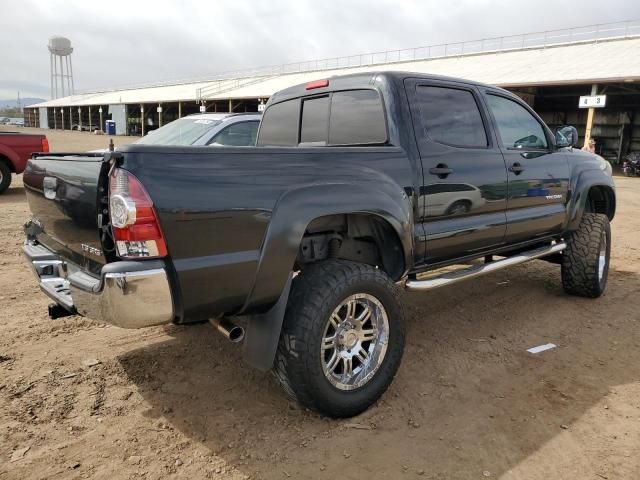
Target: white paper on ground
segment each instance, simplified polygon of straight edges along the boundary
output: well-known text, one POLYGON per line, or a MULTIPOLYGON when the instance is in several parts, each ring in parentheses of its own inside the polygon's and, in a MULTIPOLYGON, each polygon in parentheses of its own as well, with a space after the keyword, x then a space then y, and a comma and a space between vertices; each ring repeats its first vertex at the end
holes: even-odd
POLYGON ((552 349, 557 347, 558 346, 552 343, 542 345, 538 346, 527 349, 527 352, 535 354, 535 353, 539 353, 547 350, 552 349))

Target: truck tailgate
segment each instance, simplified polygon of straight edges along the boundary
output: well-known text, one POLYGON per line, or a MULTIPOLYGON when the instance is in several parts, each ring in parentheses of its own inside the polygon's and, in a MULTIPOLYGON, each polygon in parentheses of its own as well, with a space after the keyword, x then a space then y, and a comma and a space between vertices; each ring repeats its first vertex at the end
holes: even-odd
POLYGON ((51 250, 90 273, 98 274, 106 261, 102 243, 102 233, 99 223, 102 207, 102 197, 106 195, 106 188, 101 183, 107 176, 108 164, 103 162, 103 154, 56 154, 36 155, 28 162, 24 173, 23 180, 32 217, 28 233, 51 250))

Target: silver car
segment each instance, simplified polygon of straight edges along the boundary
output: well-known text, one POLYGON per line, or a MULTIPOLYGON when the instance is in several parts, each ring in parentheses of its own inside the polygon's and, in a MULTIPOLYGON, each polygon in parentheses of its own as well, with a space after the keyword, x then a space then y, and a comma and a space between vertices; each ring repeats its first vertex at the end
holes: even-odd
POLYGON ((187 116, 169 123, 153 131, 135 143, 150 145, 186 145, 237 146, 254 146, 261 115, 257 113, 202 113, 187 116))

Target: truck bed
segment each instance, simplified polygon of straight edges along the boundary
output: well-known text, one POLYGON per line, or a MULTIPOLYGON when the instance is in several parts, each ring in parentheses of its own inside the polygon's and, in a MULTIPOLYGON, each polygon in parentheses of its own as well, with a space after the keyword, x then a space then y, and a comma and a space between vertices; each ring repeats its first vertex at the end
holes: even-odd
MULTIPOLYGON (((145 187, 153 202, 169 248, 167 261, 172 282, 179 294, 176 301, 176 322, 198 321, 211 316, 213 312, 228 314, 248 309, 263 309, 274 303, 292 265, 274 265, 262 274, 271 276, 271 282, 256 277, 261 262, 267 228, 282 196, 296 189, 333 184, 369 187, 373 182, 379 187, 381 195, 404 195, 404 190, 379 171, 391 169, 405 179, 407 191, 415 190, 414 175, 402 150, 395 147, 331 148, 314 147, 300 148, 240 147, 178 147, 132 145, 121 148, 116 154, 119 166, 135 175, 145 187)), ((114 260, 109 254, 110 245, 99 225, 101 189, 105 187, 109 166, 100 154, 57 154, 37 156, 29 162, 24 181, 31 210, 40 230, 35 238, 92 275, 98 275, 104 265, 114 260), (46 198, 43 185, 45 177, 56 178, 57 196, 52 200, 46 198)), ((331 209, 330 201, 341 202, 342 196, 327 200, 322 208, 331 209)), ((287 242, 287 238, 273 239, 276 244, 287 242)))

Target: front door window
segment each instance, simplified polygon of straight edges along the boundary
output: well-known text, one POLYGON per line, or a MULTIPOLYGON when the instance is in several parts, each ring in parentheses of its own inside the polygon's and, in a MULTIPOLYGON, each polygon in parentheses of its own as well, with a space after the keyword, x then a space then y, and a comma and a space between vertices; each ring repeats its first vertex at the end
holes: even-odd
POLYGON ((487 97, 489 106, 493 114, 503 146, 509 149, 546 149, 548 145, 543 129, 539 122, 522 106, 512 100, 496 95, 488 95, 487 97))

